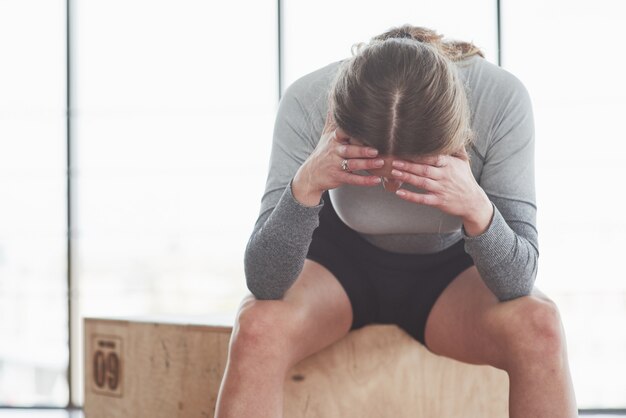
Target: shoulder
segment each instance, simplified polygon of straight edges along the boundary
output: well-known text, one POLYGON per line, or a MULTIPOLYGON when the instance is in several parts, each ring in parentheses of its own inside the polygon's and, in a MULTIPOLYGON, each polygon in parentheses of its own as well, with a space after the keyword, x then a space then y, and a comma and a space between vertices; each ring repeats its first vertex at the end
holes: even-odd
POLYGON ((476 151, 484 156, 488 148, 504 134, 523 121, 532 122, 532 102, 528 89, 518 76, 511 72, 479 56, 475 56, 459 63, 458 68, 459 74, 465 85, 471 110, 472 126, 476 134, 476 151))
POLYGON ((528 95, 527 89, 523 82, 513 73, 504 68, 497 65, 477 55, 476 55, 456 64, 461 76, 472 89, 472 91, 499 96, 503 98, 508 98, 520 95, 528 95))
POLYGON ((511 72, 481 57, 477 56, 474 60, 474 68, 468 74, 468 84, 472 91, 475 101, 474 105, 481 105, 494 113, 510 112, 512 110, 519 110, 520 105, 529 108, 532 106, 530 94, 526 86, 518 76, 511 72))
POLYGON ((328 106, 328 95, 341 61, 337 61, 324 66, 302 76, 298 78, 287 87, 281 98, 279 106, 279 116, 288 120, 292 129, 296 129, 303 139, 307 141, 311 147, 315 147, 321 135, 325 123, 328 106))
POLYGON ((309 107, 319 104, 320 100, 325 101, 335 76, 343 60, 333 62, 301 76, 291 83, 286 89, 283 95, 283 98, 295 99, 305 107, 309 107))

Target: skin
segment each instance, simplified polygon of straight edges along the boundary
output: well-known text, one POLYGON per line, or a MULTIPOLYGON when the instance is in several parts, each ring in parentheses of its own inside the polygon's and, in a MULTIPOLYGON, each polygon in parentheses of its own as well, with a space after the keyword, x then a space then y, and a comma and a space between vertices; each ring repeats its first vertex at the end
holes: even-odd
POLYGON ((374 148, 361 146, 349 143, 349 137, 340 129, 334 125, 331 118, 327 116, 325 125, 318 145, 312 153, 297 171, 292 182, 292 192, 297 200, 305 206, 314 206, 319 204, 322 194, 327 190, 346 184, 365 186, 377 186, 382 182, 379 175, 360 175, 342 170, 341 163, 344 159, 348 159, 349 171, 366 170, 374 170, 382 168, 385 163, 384 159, 377 157, 379 151, 374 148))
MULTIPOLYGON (((438 298, 428 317, 425 332, 426 347, 434 353, 471 364, 486 364, 506 371, 509 377, 509 417, 570 418, 578 416, 575 396, 567 355, 565 335, 556 304, 535 287, 530 295, 502 302, 487 288, 476 267, 472 266, 457 276, 438 298)), ((307 259, 298 278, 281 300, 258 300, 248 294, 240 305, 229 345, 228 358, 216 405, 215 418, 283 418, 284 381, 290 368, 303 359, 339 340, 349 332, 353 318, 348 296, 336 277, 322 265, 307 259)), ((463 218, 464 227, 469 235, 482 233, 489 225, 493 209, 485 194, 473 178, 466 154, 400 160, 390 156, 378 156, 376 150, 357 143, 331 124, 328 117, 319 145, 298 171, 292 182, 292 194, 302 205, 317 206, 324 191, 345 184, 376 186, 385 178, 387 189, 403 199, 419 204, 427 204, 463 218), (400 191, 401 181, 427 191, 424 195, 400 191), (349 170, 367 170, 371 175, 362 176, 341 170, 341 160, 349 159, 349 170)))
POLYGON ((440 155, 402 159, 392 156, 380 156, 375 148, 368 147, 358 140, 350 137, 327 116, 326 123, 319 144, 312 154, 299 169, 294 178, 294 198, 308 206, 317 205, 324 191, 345 184, 373 186, 383 183, 386 190, 393 192, 400 198, 418 204, 433 206, 447 213, 461 217, 467 235, 472 236, 480 235, 489 227, 493 214, 493 207, 486 194, 473 177, 469 163, 469 159, 464 149, 455 155, 440 155), (345 158, 348 162, 349 171, 365 170, 372 175, 360 175, 343 171, 340 164, 345 158), (410 184, 427 192, 415 193, 399 187, 404 183, 410 184))
POLYGON ((280 300, 258 300, 250 293, 241 302, 229 344, 228 357, 216 404, 215 418, 283 418, 284 382, 289 369, 299 361, 323 349, 346 335, 349 331, 353 318, 352 309, 348 296, 338 280, 324 266, 307 259, 297 280, 280 300))

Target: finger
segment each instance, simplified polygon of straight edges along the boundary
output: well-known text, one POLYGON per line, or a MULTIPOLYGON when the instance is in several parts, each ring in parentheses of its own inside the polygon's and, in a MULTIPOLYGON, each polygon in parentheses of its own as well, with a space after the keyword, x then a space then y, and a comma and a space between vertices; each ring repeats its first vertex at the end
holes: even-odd
POLYGON ((338 146, 337 151, 340 156, 346 158, 368 158, 375 157, 379 152, 374 148, 358 145, 342 144, 338 146))
POLYGON ((442 167, 447 165, 447 160, 448 156, 446 155, 440 154, 438 155, 424 156, 412 158, 412 162, 422 164, 424 164, 436 167, 442 167))
POLYGON ((325 134, 334 131, 336 127, 332 113, 329 109, 327 113, 324 127, 322 133, 325 134))
POLYGON ((349 135, 342 129, 336 125, 335 126, 335 133, 334 138, 338 141, 343 144, 348 144, 350 141, 350 135, 349 135))
POLYGON ((366 170, 371 169, 382 168, 384 165, 384 159, 369 159, 347 159, 348 170, 351 171, 366 170))
POLYGON ((463 147, 462 149, 452 155, 454 157, 467 161, 469 160, 469 154, 468 154, 466 149, 463 147))
POLYGON ((392 163, 392 167, 420 176, 436 180, 443 178, 443 169, 429 164, 415 163, 399 160, 393 160, 392 163))
POLYGON ((437 181, 429 178, 420 176, 406 172, 401 171, 393 169, 391 173, 394 178, 396 179, 412 185, 418 188, 431 192, 437 192, 441 191, 442 187, 437 181))
POLYGON ((432 194, 426 194, 416 193, 409 191, 405 189, 400 189, 396 191, 396 195, 404 200, 418 204, 422 204, 424 205, 437 207, 439 203, 439 199, 436 195, 432 194))
POLYGON ((363 186, 375 186, 380 184, 382 180, 380 176, 362 175, 354 174, 346 172, 341 173, 339 179, 342 183, 363 186))

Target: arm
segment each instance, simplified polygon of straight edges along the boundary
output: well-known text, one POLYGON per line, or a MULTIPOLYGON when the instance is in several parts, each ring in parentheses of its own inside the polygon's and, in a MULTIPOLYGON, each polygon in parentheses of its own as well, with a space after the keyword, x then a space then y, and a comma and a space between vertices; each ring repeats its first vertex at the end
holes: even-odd
POLYGON ((509 81, 511 88, 510 95, 504 103, 498 123, 493 132, 493 138, 486 152, 483 170, 479 184, 486 194, 492 206, 493 215, 487 229, 479 235, 469 236, 464 226, 463 231, 466 252, 471 255, 485 283, 500 301, 507 300, 530 294, 536 278, 538 263, 538 236, 536 226, 535 184, 534 175, 534 121, 530 97, 525 87, 518 79, 511 77, 509 81))
POLYGON ((258 299, 280 299, 293 284, 302 270, 313 232, 319 223, 319 213, 324 203, 321 197, 324 191, 346 184, 365 186, 374 186, 380 184, 380 177, 373 175, 362 175, 342 170, 341 163, 344 159, 349 160, 350 170, 364 170, 380 167, 383 161, 376 158, 377 150, 365 146, 348 144, 348 135, 337 127, 328 111, 328 91, 340 62, 334 62, 299 79, 288 88, 280 102, 275 124, 270 164, 265 193, 262 198, 260 213, 246 248, 244 262, 247 286, 258 299))
POLYGON ((285 293, 295 281, 302 269, 313 232, 319 223, 319 212, 323 205, 323 200, 318 205, 310 207, 302 205, 294 198, 290 182, 281 196, 279 201, 273 210, 260 216, 247 245, 244 258, 247 288, 259 299, 281 299, 285 293))
POLYGON ((402 189, 396 190, 397 195, 410 202, 433 206, 463 219, 462 233, 465 240, 465 250, 470 255, 488 288, 502 301, 529 294, 532 289, 537 271, 538 251, 535 218, 536 213, 534 181, 534 128, 531 104, 527 91, 518 79, 509 74, 497 93, 500 97, 487 97, 493 108, 486 113, 492 116, 494 121, 487 150, 480 182, 475 179, 470 167, 468 154, 462 150, 454 155, 423 156, 409 161, 396 160, 391 164, 397 169, 391 172, 397 178, 427 192, 417 193, 402 189))
POLYGON ((287 89, 280 102, 275 122, 271 155, 265 192, 261 200, 260 213, 246 247, 244 258, 244 266, 247 286, 257 299, 280 299, 295 281, 302 269, 314 229, 319 225, 319 212, 323 205, 323 200, 314 206, 305 206, 296 200, 292 192, 291 182, 299 168, 314 149, 316 144, 311 139, 316 135, 308 135, 313 129, 308 121, 310 115, 302 106, 298 98, 302 83, 296 82, 287 89))

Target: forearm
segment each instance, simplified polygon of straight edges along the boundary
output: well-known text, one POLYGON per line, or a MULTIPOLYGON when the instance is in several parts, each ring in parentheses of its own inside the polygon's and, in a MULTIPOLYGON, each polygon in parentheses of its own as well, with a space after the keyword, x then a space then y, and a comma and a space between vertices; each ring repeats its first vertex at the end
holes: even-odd
POLYGON ((292 195, 296 201, 301 203, 302 205, 310 207, 312 206, 316 206, 320 203, 323 192, 324 191, 311 186, 313 182, 312 180, 313 176, 307 168, 307 162, 305 162, 296 173, 291 183, 291 189, 292 195))
POLYGON ((259 299, 280 299, 296 280, 302 269, 313 232, 319 224, 319 215, 323 202, 319 201, 316 206, 306 206, 297 201, 294 197, 290 183, 286 188, 276 206, 264 222, 256 227, 248 242, 245 253, 244 260, 247 288, 259 299))
POLYGON ((493 205, 484 191, 479 187, 477 187, 473 198, 468 202, 467 213, 462 217, 463 221, 464 232, 470 237, 481 235, 487 230, 491 223, 494 213, 493 205))
POLYGON ((492 204, 493 210, 493 217, 487 229, 481 235, 471 236, 463 229, 465 241, 465 250, 471 256, 483 280, 490 290, 502 301, 511 299, 530 294, 536 277, 538 261, 538 252, 535 246, 526 238, 518 234, 509 226, 496 206, 492 204))

